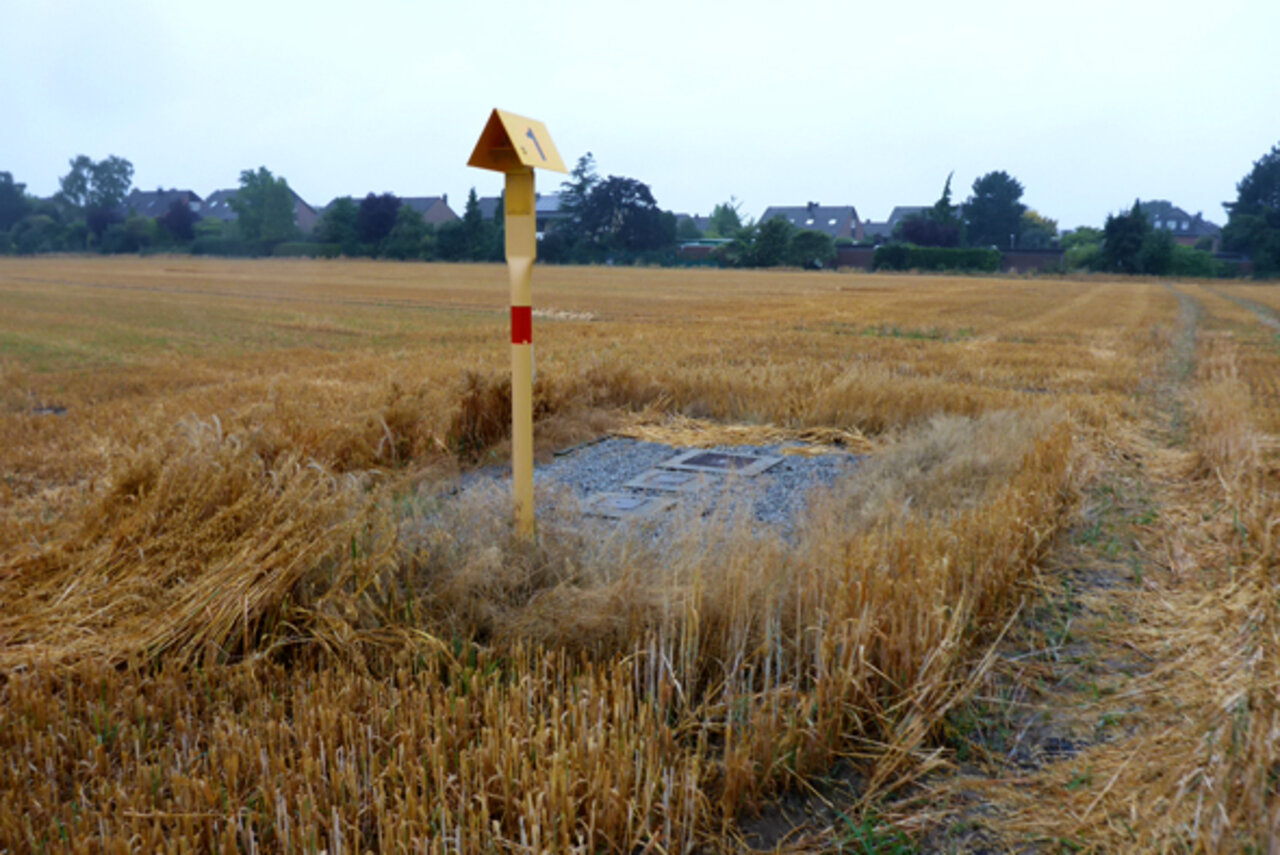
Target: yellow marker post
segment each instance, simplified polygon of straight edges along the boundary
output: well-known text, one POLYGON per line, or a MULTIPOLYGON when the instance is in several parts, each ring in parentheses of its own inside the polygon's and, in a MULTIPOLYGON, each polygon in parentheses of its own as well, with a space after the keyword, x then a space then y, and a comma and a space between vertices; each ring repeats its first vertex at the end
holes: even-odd
POLYGON ((494 109, 468 162, 471 166, 505 173, 505 248, 510 281, 512 381, 512 469, 516 530, 524 537, 534 533, 532 401, 532 269, 536 256, 536 232, 534 167, 563 172, 567 171, 544 125, 540 122, 494 109))

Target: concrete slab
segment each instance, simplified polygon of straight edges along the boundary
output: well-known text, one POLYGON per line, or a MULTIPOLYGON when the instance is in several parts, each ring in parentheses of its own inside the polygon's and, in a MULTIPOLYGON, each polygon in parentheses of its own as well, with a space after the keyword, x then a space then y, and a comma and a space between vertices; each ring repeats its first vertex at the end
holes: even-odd
POLYGON ((694 492, 719 483, 721 479, 715 474, 697 471, 683 471, 655 468, 646 471, 622 485, 628 488, 666 491, 671 492, 694 492))
POLYGON ((717 452, 695 449, 683 453, 659 465, 661 469, 718 474, 733 474, 743 477, 753 477, 782 462, 782 458, 775 456, 733 452, 717 452))
POLYGON ((672 508, 677 503, 671 498, 650 496, 634 493, 608 492, 588 497, 584 502, 582 508, 585 515, 596 516, 619 520, 643 518, 672 508))

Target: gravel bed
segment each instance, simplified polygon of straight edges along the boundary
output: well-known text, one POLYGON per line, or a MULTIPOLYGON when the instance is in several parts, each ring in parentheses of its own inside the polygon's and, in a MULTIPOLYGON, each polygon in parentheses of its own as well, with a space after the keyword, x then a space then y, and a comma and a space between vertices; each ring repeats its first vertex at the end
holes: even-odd
POLYGON ((856 469, 862 458, 856 454, 837 453, 809 456, 782 453, 788 446, 799 447, 799 443, 752 446, 716 446, 702 451, 779 456, 782 461, 757 476, 747 478, 730 475, 717 477, 711 485, 692 494, 624 487, 626 482, 690 449, 631 439, 612 437, 563 453, 553 462, 535 468, 535 487, 567 486, 580 501, 601 493, 618 492, 657 496, 677 500, 676 514, 695 510, 703 516, 749 512, 756 521, 788 534, 800 512, 804 509, 808 493, 815 487, 827 486, 856 469))

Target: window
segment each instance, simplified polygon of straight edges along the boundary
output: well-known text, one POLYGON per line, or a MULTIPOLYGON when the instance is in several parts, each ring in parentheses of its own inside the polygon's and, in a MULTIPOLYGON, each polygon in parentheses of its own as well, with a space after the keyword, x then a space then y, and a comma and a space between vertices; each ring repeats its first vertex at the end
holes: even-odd
POLYGON ((1185 231, 1189 229, 1189 222, 1187 221, 1182 221, 1182 222, 1181 226, 1183 231, 1185 231))
POLYGON ((837 223, 837 219, 835 218, 830 218, 828 221, 828 226, 835 226, 837 223))
POLYGON ((806 218, 805 225, 809 226, 813 225, 815 221, 814 218, 811 217, 807 219, 806 218))
POLYGON ((1154 220, 1154 228, 1158 229, 1162 228, 1162 221, 1158 218, 1154 220))

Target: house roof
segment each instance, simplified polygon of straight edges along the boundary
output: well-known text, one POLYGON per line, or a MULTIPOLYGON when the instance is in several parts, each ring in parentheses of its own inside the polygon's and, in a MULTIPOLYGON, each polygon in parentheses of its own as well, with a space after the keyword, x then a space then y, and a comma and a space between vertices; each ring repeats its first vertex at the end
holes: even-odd
POLYGON ((864 221, 863 226, 864 235, 870 239, 882 238, 888 240, 892 235, 894 225, 887 221, 882 222, 864 221))
POLYGON ((692 222, 699 231, 704 233, 710 229, 711 225, 711 220, 710 216, 691 215, 686 213, 675 213, 677 227, 683 222, 687 220, 692 222))
POLYGON ((168 190, 144 191, 134 189, 124 199, 121 206, 125 211, 130 211, 148 218, 155 218, 165 215, 175 201, 186 200, 194 211, 200 212, 202 198, 192 191, 173 189, 168 190))
POLYGON ((428 197, 400 197, 400 203, 421 214, 426 214, 432 207, 446 201, 442 196, 430 196, 428 197))
MULTIPOLYGON (((548 194, 537 194, 535 201, 535 217, 552 219, 567 216, 561 207, 561 200, 559 192, 548 194)), ((477 201, 481 215, 486 220, 491 220, 495 217, 498 207, 502 202, 502 197, 480 197, 477 201)))
POLYGON ((1192 215, 1167 200, 1149 200, 1139 202, 1139 208, 1150 220, 1153 227, 1168 231, 1180 237, 1217 237, 1221 231, 1220 226, 1204 219, 1202 213, 1192 215))
POLYGON ((544 216, 552 217, 565 215, 561 208, 561 197, 559 193, 553 193, 549 194, 540 194, 536 197, 535 204, 535 215, 544 216))
MULTIPOLYGON (((214 191, 207 196, 200 210, 201 216, 214 218, 227 222, 236 220, 238 215, 229 203, 238 193, 238 188, 231 188, 214 191)), ((294 200, 295 220, 300 206, 309 210, 314 214, 319 212, 295 192, 291 187, 290 192, 294 200)))
POLYGON ((855 208, 851 205, 835 206, 824 206, 813 202, 802 206, 771 206, 766 209, 760 220, 761 224, 780 216, 799 229, 819 231, 834 237, 850 237, 860 221, 855 208))
POLYGON ((921 214, 931 209, 932 206, 895 206, 891 212, 887 222, 890 233, 899 222, 908 217, 921 214))
POLYGON ((238 215, 229 204, 229 200, 236 195, 237 189, 224 189, 212 192, 206 198, 201 212, 204 217, 211 217, 225 222, 234 221, 238 215))

